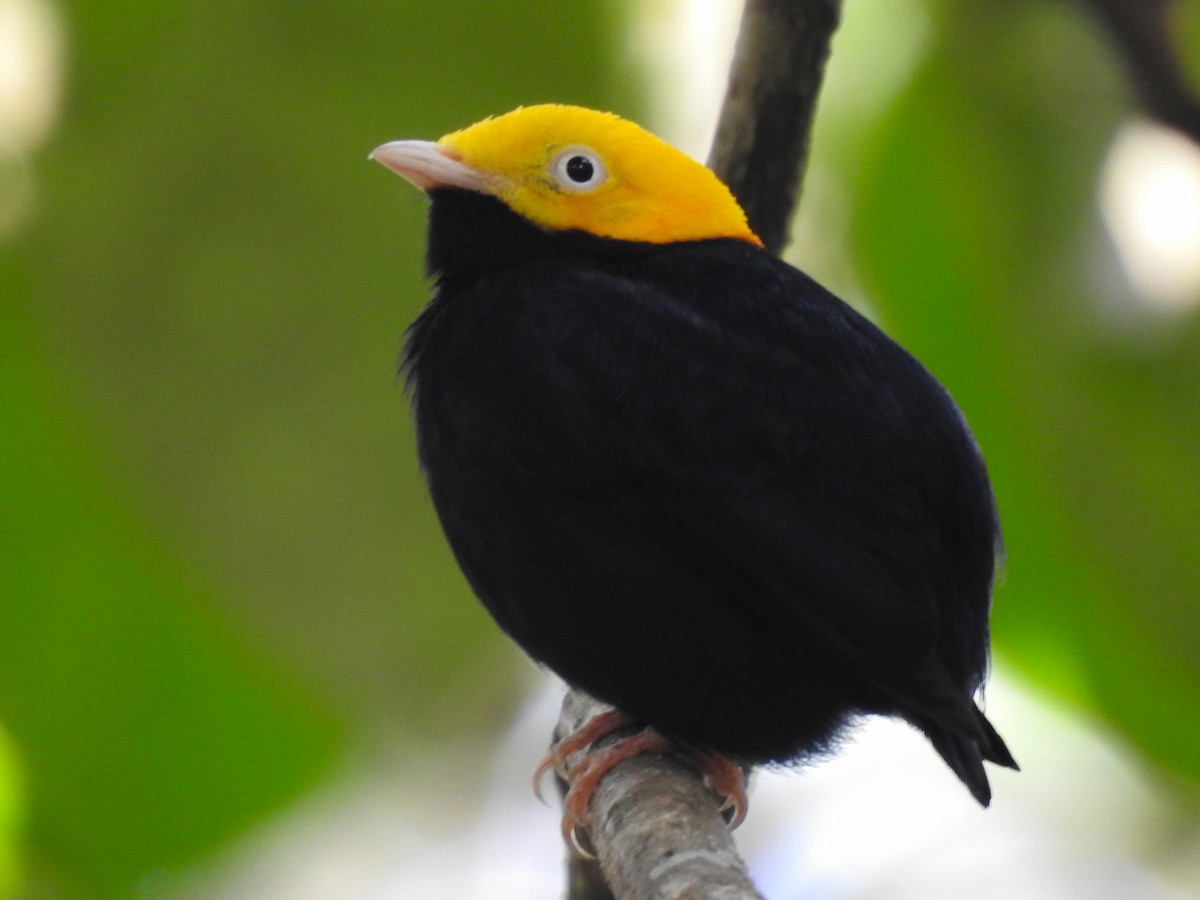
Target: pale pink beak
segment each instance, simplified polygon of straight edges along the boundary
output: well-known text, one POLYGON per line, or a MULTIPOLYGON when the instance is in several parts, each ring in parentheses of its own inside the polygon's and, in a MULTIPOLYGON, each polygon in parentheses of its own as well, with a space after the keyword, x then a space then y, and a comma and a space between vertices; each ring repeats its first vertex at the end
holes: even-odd
POLYGON ((433 142, 414 140, 403 140, 386 143, 374 149, 369 155, 369 159, 379 162, 424 192, 438 187, 455 187, 478 191, 486 191, 491 179, 483 173, 463 163, 458 154, 433 142))

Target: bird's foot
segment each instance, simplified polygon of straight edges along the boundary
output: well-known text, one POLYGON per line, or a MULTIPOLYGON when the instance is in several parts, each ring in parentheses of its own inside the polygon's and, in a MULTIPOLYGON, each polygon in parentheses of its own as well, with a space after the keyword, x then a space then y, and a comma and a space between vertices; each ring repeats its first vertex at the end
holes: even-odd
POLYGON ((545 803, 541 788, 544 778, 552 770, 565 782, 571 783, 568 774, 570 758, 596 742, 618 730, 635 724, 635 719, 618 709, 612 709, 591 717, 576 730, 555 742, 536 768, 533 777, 533 790, 538 799, 545 803))
POLYGON ((691 764, 703 778, 705 784, 722 799, 720 809, 731 829, 737 828, 745 819, 748 806, 746 791, 746 770, 722 755, 671 740, 652 727, 646 727, 601 749, 590 751, 572 766, 570 759, 604 737, 636 723, 632 717, 617 709, 593 717, 576 731, 556 743, 535 770, 534 781, 535 792, 541 799, 540 782, 552 768, 567 784, 562 829, 564 840, 578 853, 586 857, 594 856, 583 842, 581 831, 592 795, 602 778, 615 766, 644 753, 675 756, 691 764))
POLYGON ((748 812, 748 799, 746 791, 749 770, 716 752, 685 746, 677 746, 675 752, 690 762, 702 776, 707 787, 722 799, 720 810, 730 830, 738 828, 744 821, 748 812))

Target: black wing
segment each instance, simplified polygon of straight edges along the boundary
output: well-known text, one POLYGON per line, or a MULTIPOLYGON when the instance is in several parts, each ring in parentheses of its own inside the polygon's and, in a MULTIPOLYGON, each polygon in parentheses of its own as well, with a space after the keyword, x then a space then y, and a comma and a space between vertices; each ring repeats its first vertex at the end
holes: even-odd
POLYGON ((500 623, 532 654, 580 686, 656 721, 670 721, 720 747, 754 726, 731 711, 758 684, 809 682, 784 689, 791 705, 810 703, 814 721, 806 741, 835 725, 834 708, 901 712, 931 732, 944 721, 978 737, 971 695, 986 668, 987 618, 997 534, 992 496, 975 446, 949 396, 918 363, 865 320, 802 274, 738 242, 705 242, 600 263, 563 258, 532 261, 456 289, 448 285, 409 339, 422 448, 435 502, 465 572, 500 623), (759 673, 725 673, 697 684, 704 698, 683 714, 670 675, 675 664, 691 673, 718 668, 722 657, 758 660, 759 673), (730 727, 723 731, 700 720, 723 696, 730 727), (825 713, 804 692, 829 695, 825 713), (627 651, 624 665, 609 661, 614 645, 627 651))

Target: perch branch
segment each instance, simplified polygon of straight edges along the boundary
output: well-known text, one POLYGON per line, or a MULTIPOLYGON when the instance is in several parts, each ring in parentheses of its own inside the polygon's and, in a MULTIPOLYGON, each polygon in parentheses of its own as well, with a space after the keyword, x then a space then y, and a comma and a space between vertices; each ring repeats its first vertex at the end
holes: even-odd
MULTIPOLYGON (((710 167, 729 185, 768 251, 778 255, 785 243, 808 154, 811 126, 832 35, 840 20, 841 0, 746 0, 731 72, 709 160, 710 167)), ((692 769, 676 759, 644 754, 619 764, 602 779, 591 798, 589 834, 598 860, 571 859, 568 874, 568 900, 760 900, 711 793, 692 769)), ((569 734, 590 717, 610 707, 573 690, 566 696, 556 735, 569 734)))
POLYGON ((1172 0, 1082 0, 1083 4, 1106 29, 1112 41, 1122 56, 1139 103, 1147 114, 1200 142, 1200 101, 1195 90, 1188 82, 1184 67, 1172 40, 1170 21, 1172 0))
MULTIPOLYGON (((645 754, 621 763, 601 780, 591 799, 589 837, 598 860, 573 859, 571 875, 571 900, 684 900, 761 900, 735 847, 733 837, 720 812, 716 798, 695 771, 675 758, 645 754)), ((613 708, 579 691, 568 692, 556 730, 556 739, 572 732, 595 715, 613 708)))
POLYGON ((789 223, 798 198, 802 175, 807 162, 811 125, 833 33, 840 20, 841 0, 747 0, 725 97, 708 164, 726 182, 745 210, 752 228, 764 242, 767 250, 777 255, 786 243, 789 223))

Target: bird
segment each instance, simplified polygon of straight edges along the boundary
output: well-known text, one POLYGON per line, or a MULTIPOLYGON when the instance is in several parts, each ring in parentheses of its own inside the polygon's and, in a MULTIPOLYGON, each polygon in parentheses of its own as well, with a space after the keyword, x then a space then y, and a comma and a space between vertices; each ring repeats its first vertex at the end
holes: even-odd
MULTIPOLYGON (((996 502, 980 449, 950 394, 924 366, 871 322, 803 272, 765 251, 734 196, 712 171, 627 118, 577 106, 539 103, 483 120, 435 141, 398 140, 377 147, 370 156, 428 194, 426 267, 434 294, 407 333, 402 365, 415 416, 419 459, 445 536, 467 581, 499 626, 534 660, 617 710, 569 748, 631 722, 645 729, 628 754, 674 746, 718 774, 722 766, 793 765, 834 751, 849 727, 870 714, 903 719, 917 728, 982 806, 992 798, 984 761, 1018 768, 1005 743, 975 702, 989 670, 989 614, 1003 548, 996 502)), ((565 830, 586 815, 587 794, 617 756, 600 765, 574 800, 565 830)), ((745 807, 736 779, 723 779, 727 791, 745 807)))

